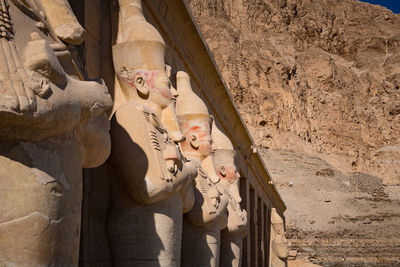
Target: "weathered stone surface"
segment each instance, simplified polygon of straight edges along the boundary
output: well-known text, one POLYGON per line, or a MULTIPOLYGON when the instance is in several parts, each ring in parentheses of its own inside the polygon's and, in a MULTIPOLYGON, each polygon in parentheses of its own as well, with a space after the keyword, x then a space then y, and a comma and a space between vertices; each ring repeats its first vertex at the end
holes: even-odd
POLYGON ((101 0, 84 0, 84 5, 88 8, 85 8, 85 30, 89 33, 98 41, 100 41, 101 37, 101 31, 102 21, 103 23, 101 0))
POLYGON ((89 32, 88 32, 85 37, 85 50, 86 52, 85 69, 87 72, 89 78, 94 79, 98 78, 100 76, 101 66, 101 51, 99 41, 89 32))
POLYGON ((83 28, 79 23, 76 18, 67 0, 40 0, 39 2, 45 13, 47 18, 52 26, 55 32, 60 39, 68 43, 76 45, 82 43, 84 39, 84 34, 85 32, 83 28))
POLYGON ((110 191, 110 176, 105 163, 97 168, 89 169, 84 169, 83 174, 83 197, 82 210, 81 235, 79 265, 82 266, 91 266, 95 265, 101 267, 107 267, 112 266, 112 262, 110 248, 108 238, 106 234, 106 229, 107 215, 109 207, 110 191))
MULTIPOLYGON (((0 154, 0 189, 1 201, 0 234, 0 260, 11 266, 11 264, 24 266, 35 265, 64 265, 77 264, 79 245, 80 222, 81 212, 81 168, 82 164, 79 156, 79 144, 75 139, 66 140, 54 139, 58 143, 45 140, 38 142, 15 142, 10 150, 0 154)), ((1 147, 3 148, 8 145, 1 141, 1 147)))
POLYGON ((242 256, 243 239, 243 235, 237 235, 227 234, 224 230, 221 234, 220 251, 220 266, 227 266, 238 267, 242 266, 243 257, 242 256))
MULTIPOLYGON (((112 199, 116 196, 113 189, 110 209, 107 221, 107 231, 110 244, 113 261, 113 265, 118 266, 133 266, 148 266, 180 266, 181 258, 182 212, 182 202, 179 195, 175 194, 167 198, 152 205, 139 205, 132 203, 127 195, 119 196, 119 200, 112 199)), ((117 191, 116 194, 121 194, 121 191, 117 191)))
POLYGON ((288 263, 288 267, 320 267, 320 265, 313 264, 309 262, 302 260, 295 260, 293 261, 289 261, 288 263))
POLYGON ((188 220, 184 219, 183 227, 182 248, 182 267, 189 267, 193 266, 195 267, 206 266, 215 267, 219 266, 220 260, 220 241, 221 243, 220 233, 221 229, 220 220, 215 220, 211 222, 203 227, 199 227, 194 225, 188 220))

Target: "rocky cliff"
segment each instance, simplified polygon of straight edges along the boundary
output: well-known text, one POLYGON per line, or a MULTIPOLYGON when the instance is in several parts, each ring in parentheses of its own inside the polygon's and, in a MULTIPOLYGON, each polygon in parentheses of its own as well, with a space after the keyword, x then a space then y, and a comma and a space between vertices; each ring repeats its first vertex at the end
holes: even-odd
POLYGON ((192 11, 226 81, 237 106, 258 145, 268 148, 287 149, 319 157, 345 172, 363 172, 380 177, 388 184, 400 183, 400 140, 400 16, 384 8, 352 0, 190 0, 192 11))
POLYGON ((399 249, 400 231, 399 220, 400 186, 386 186, 400 184, 400 16, 384 8, 352 0, 188 0, 194 16, 224 78, 235 102, 257 145, 263 148, 263 157, 289 209, 285 213, 292 249, 298 252, 297 258, 304 258, 325 266, 396 266, 400 264, 399 249))

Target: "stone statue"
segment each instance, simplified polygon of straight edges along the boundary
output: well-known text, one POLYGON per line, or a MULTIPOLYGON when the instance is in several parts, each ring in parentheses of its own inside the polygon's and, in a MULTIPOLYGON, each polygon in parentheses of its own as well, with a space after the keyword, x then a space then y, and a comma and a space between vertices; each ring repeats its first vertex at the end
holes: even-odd
POLYGON ((241 209, 240 204, 242 199, 241 199, 239 191, 239 180, 240 176, 236 169, 234 161, 235 152, 232 144, 228 138, 220 131, 214 123, 212 130, 212 135, 215 167, 220 178, 220 182, 216 184, 221 192, 228 197, 229 201, 227 208, 227 219, 224 215, 225 222, 222 227, 223 229, 221 233, 220 266, 228 266, 241 267, 242 242, 246 234, 247 219, 247 215, 246 211, 241 209))
POLYGON ((220 180, 215 169, 212 148, 211 132, 212 120, 204 103, 192 90, 189 77, 185 72, 177 72, 177 88, 179 95, 177 99, 176 107, 179 123, 186 140, 181 143, 182 152, 186 158, 198 166, 198 174, 194 182, 194 186, 188 188, 187 195, 187 199, 194 198, 194 205, 192 209, 185 214, 182 242, 182 266, 219 266, 219 240, 221 225, 221 218, 226 211, 228 200, 226 196, 221 194, 216 185, 220 180), (190 194, 195 194, 191 198, 190 194))
POLYGON ((188 186, 196 175, 196 166, 182 157, 178 144, 185 139, 180 131, 175 112, 169 80, 164 60, 165 44, 160 34, 144 17, 140 0, 119 0, 119 22, 117 42, 113 47, 113 56, 116 78, 114 113, 111 122, 112 153, 109 162, 114 175, 111 179, 110 207, 107 223, 107 231, 114 266, 180 266, 180 259, 183 203, 181 191, 188 186))
POLYGON ((82 41, 84 31, 72 13, 67 1, 60 0, 58 6, 47 6, 45 0, 30 1, 25 0, 0 1, 0 171, 0 266, 77 266, 78 261, 82 196, 82 167, 88 168, 98 166, 106 160, 110 152, 109 125, 105 111, 113 106, 104 84, 92 81, 83 81, 74 46, 82 41), (57 30, 55 15, 69 14, 68 17, 58 18, 80 30, 75 34, 63 30, 63 37, 57 30))
POLYGON ((287 266, 286 261, 288 254, 288 247, 287 240, 285 236, 284 222, 282 218, 278 213, 275 208, 271 208, 271 226, 270 259, 270 267, 283 267, 287 266))

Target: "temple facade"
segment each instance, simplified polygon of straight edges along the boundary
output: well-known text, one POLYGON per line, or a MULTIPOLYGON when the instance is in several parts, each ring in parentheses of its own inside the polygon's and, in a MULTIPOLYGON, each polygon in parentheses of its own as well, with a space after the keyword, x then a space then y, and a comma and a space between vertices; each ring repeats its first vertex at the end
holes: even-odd
POLYGON ((283 214, 286 208, 235 106, 210 52, 195 23, 187 3, 183 0, 1 0, 0 93, 0 266, 241 266, 286 266, 287 248, 283 214))

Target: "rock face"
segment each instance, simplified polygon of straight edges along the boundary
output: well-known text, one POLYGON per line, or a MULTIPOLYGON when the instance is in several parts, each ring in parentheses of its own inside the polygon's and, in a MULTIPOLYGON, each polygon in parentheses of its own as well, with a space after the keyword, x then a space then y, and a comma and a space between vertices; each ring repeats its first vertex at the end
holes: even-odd
POLYGON ((400 17, 382 7, 351 0, 319 0, 315 1, 275 0, 236 1, 190 0, 190 7, 225 79, 235 102, 257 144, 267 148, 287 149, 321 158, 344 172, 362 172, 382 178, 385 184, 400 184, 399 158, 400 154, 400 104, 400 17))

